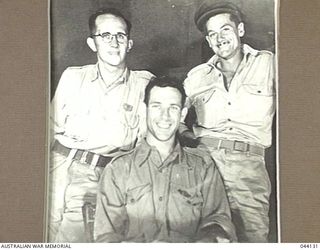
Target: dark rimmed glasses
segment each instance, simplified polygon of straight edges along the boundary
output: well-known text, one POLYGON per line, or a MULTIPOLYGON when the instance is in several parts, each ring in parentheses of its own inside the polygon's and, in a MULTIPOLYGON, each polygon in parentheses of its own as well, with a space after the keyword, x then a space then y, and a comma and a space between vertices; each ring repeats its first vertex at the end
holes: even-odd
POLYGON ((101 37, 104 42, 107 43, 111 43, 113 38, 115 37, 118 42, 122 44, 126 42, 128 38, 128 35, 124 33, 120 32, 116 33, 117 34, 112 34, 109 32, 103 32, 105 33, 91 35, 91 37, 101 37))

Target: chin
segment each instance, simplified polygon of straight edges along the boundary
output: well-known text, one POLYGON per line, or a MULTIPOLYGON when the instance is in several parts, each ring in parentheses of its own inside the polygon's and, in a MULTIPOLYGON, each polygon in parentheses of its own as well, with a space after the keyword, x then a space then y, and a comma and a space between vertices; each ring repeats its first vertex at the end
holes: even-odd
POLYGON ((106 61, 109 65, 116 66, 118 66, 122 64, 123 63, 119 60, 110 60, 106 61))

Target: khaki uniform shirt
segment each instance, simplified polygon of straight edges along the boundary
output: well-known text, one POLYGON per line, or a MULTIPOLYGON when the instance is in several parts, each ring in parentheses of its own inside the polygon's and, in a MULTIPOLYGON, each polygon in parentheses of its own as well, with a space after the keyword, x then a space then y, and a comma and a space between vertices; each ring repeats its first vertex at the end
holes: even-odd
POLYGON ((131 149, 138 135, 138 131, 145 130, 145 113, 143 100, 145 87, 153 75, 146 71, 131 71, 126 69, 122 76, 112 84, 108 86, 104 83, 96 64, 79 67, 69 67, 63 73, 51 104, 51 126, 53 137, 66 147, 86 150, 107 156, 115 156, 119 151, 131 149))
POLYGON ((206 63, 199 65, 190 71, 187 78, 184 83, 189 103, 195 107, 197 120, 193 127, 195 135, 198 137, 208 136, 223 139, 242 141, 268 148, 271 144, 271 130, 273 117, 275 110, 274 66, 274 57, 272 53, 267 51, 257 51, 247 45, 243 45, 243 50, 244 56, 231 81, 229 90, 225 89, 223 73, 216 66, 219 62, 219 58, 215 55, 206 63))
POLYGON ((230 214, 229 206, 223 184, 218 171, 209 155, 197 149, 183 148, 178 145, 163 163, 156 148, 149 146, 145 140, 131 152, 114 159, 112 163, 105 168, 98 191, 94 230, 95 239, 100 242, 119 242, 123 241, 144 242, 162 241, 167 242, 175 242, 214 241, 215 233, 214 227, 218 226, 224 231, 229 239, 234 240, 235 236, 230 214))

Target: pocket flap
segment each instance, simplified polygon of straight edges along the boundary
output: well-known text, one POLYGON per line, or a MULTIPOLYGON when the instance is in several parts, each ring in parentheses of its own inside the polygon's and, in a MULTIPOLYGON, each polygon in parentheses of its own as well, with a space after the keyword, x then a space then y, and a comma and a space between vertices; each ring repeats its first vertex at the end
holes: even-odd
POLYGON ((131 187, 127 192, 127 204, 131 204, 135 203, 141 199, 144 195, 152 190, 152 187, 150 183, 148 183, 146 184, 140 185, 135 187, 131 187))
POLYGON ((274 95, 273 94, 273 89, 270 87, 263 84, 244 84, 244 89, 248 92, 255 95, 268 96, 274 95))

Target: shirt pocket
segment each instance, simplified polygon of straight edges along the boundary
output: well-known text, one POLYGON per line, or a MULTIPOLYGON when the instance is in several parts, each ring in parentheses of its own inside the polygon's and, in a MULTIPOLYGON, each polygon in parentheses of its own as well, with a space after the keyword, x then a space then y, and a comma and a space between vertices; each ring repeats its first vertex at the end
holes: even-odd
MULTIPOLYGON (((137 186, 129 187, 127 192, 126 199, 126 209, 128 217, 128 222, 130 226, 126 236, 129 238, 138 238, 143 236, 145 232, 145 228, 149 228, 148 227, 149 222, 154 220, 153 206, 152 197, 152 186, 149 182, 144 184, 140 184, 137 186)), ((155 225, 157 223, 151 223, 155 225)))
POLYGON ((244 84, 243 87, 246 92, 252 95, 261 96, 266 96, 266 97, 274 95, 274 90, 273 92, 272 84, 259 83, 257 84, 244 84))
POLYGON ((135 187, 130 187, 127 192, 127 200, 126 204, 129 205, 134 205, 138 203, 146 194, 151 192, 152 188, 152 187, 150 183, 146 183, 135 187))
POLYGON ((193 104, 194 104, 195 109, 197 117, 198 123, 201 126, 209 127, 213 126, 216 122, 216 117, 212 115, 212 112, 214 108, 213 102, 215 101, 216 97, 216 89, 211 89, 207 91, 198 95, 195 99, 193 104))
POLYGON ((124 123, 127 128, 132 129, 136 129, 138 127, 140 118, 138 114, 132 110, 125 110, 124 113, 124 123))
POLYGON ((199 223, 201 218, 201 213, 203 202, 204 202, 203 197, 198 187, 187 187, 171 182, 170 186, 171 188, 171 195, 169 201, 169 207, 168 211, 170 224, 171 229, 180 233, 187 236, 194 236, 198 228, 199 223))
POLYGON ((264 124, 266 120, 274 111, 274 91, 272 85, 268 83, 264 82, 262 83, 246 84, 242 85, 242 89, 238 96, 240 96, 239 101, 240 101, 239 106, 242 112, 242 118, 245 118, 244 122, 254 122, 254 124, 264 124))

